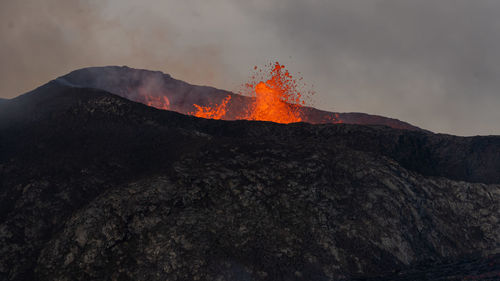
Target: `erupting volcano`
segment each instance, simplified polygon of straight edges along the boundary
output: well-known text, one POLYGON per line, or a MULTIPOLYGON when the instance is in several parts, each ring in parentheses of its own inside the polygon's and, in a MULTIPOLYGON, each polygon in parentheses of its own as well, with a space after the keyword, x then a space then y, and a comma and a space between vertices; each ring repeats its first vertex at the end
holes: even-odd
MULTIPOLYGON (((269 78, 264 83, 266 76, 256 75, 252 76, 253 81, 245 85, 248 91, 246 95, 252 97, 252 102, 249 104, 247 109, 237 113, 235 119, 243 119, 261 121, 270 121, 278 123, 288 123, 299 122, 303 120, 301 116, 301 107, 306 104, 302 94, 300 93, 297 81, 279 62, 270 65, 269 78), (257 79, 257 77, 262 78, 264 79, 257 79)), ((216 119, 224 119, 231 96, 227 96, 220 105, 202 106, 194 104, 197 111, 191 114, 198 117, 216 119)), ((260 69, 259 74, 264 73, 260 69)), ((258 70, 255 65, 254 70, 258 70)))
MULTIPOLYGON (((205 104, 191 103, 192 107, 195 111, 187 111, 171 106, 170 99, 165 92, 155 91, 156 85, 146 87, 147 90, 141 89, 132 99, 152 107, 165 110, 172 110, 177 111, 198 117, 210 119, 267 121, 279 123, 289 123, 307 121, 302 110, 306 103, 306 98, 310 99, 314 92, 303 90, 305 84, 297 83, 303 78, 295 79, 284 66, 278 62, 267 65, 267 71, 254 67, 255 74, 251 77, 250 82, 245 83, 244 89, 240 94, 248 98, 248 101, 241 106, 233 106, 231 98, 231 94, 226 95, 221 101, 217 103, 210 100, 205 104)), ((324 123, 341 123, 337 116, 325 116, 324 123)))
POLYGON ((0 101, 0 262, 0 280, 18 281, 31 280, 261 280, 481 280, 500 276, 498 247, 500 230, 498 213, 500 198, 500 136, 458 137, 427 132, 397 120, 367 114, 326 112, 307 106, 311 94, 280 63, 272 63, 267 71, 258 70, 240 94, 205 86, 191 85, 158 71, 138 70, 125 67, 99 67, 76 70, 14 99, 0 101), (203 118, 232 120, 239 119, 274 121, 260 122, 209 120, 203 118))
POLYGON ((302 80, 291 75, 282 64, 277 62, 267 64, 263 69, 253 68, 253 74, 237 93, 211 87, 193 85, 173 78, 169 75, 158 71, 154 71, 135 69, 124 66, 94 67, 77 70, 56 79, 54 83, 70 87, 77 87, 101 89, 133 101, 163 110, 167 110, 203 118, 229 120, 248 120, 269 121, 280 123, 304 122, 313 124, 338 123, 373 125, 383 125, 395 128, 411 130, 422 130, 417 127, 402 121, 381 116, 353 112, 347 113, 339 113, 321 110, 311 107, 313 93, 302 80))

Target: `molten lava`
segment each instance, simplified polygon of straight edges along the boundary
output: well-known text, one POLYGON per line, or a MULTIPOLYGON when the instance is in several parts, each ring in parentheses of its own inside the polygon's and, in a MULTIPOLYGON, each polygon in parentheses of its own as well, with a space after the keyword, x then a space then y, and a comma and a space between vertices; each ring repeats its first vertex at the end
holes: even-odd
POLYGON ((159 109, 169 110, 173 110, 198 117, 210 119, 239 120, 243 119, 247 120, 268 121, 279 123, 290 123, 303 121, 314 123, 343 123, 338 114, 328 114, 324 116, 319 116, 312 114, 310 108, 305 108, 305 104, 311 104, 311 97, 314 93, 310 91, 304 91, 305 84, 301 82, 302 78, 296 79, 286 70, 284 65, 277 62, 266 65, 268 69, 263 71, 254 66, 254 73, 249 82, 245 84, 244 90, 239 93, 248 97, 248 98, 241 99, 240 97, 230 98, 233 96, 228 95, 217 104, 213 103, 203 105, 188 103, 186 108, 173 98, 172 106, 169 99, 166 95, 154 94, 154 95, 141 91, 137 101, 159 109), (194 110, 190 108, 191 104, 194 110))
MULTIPOLYGON (((257 81, 245 84, 250 91, 249 95, 253 98, 246 112, 239 112, 234 119, 242 119, 264 121, 270 121, 280 123, 289 123, 302 121, 301 114, 301 107, 306 103, 302 98, 302 94, 298 91, 297 83, 283 65, 276 62, 269 73, 271 77, 266 81, 257 81)), ((198 117, 217 119, 223 119, 227 111, 227 106, 231 96, 227 96, 220 105, 216 105, 203 107, 196 104, 192 105, 198 110, 192 114, 198 117)))
POLYGON ((246 86, 254 89, 255 97, 255 102, 250 106, 249 116, 244 119, 264 121, 270 121, 280 123, 289 123, 302 121, 301 114, 301 106, 306 103, 301 99, 302 95, 297 90, 297 85, 295 81, 288 71, 284 70, 284 66, 276 62, 270 73, 272 77, 265 82, 259 81, 254 85, 250 83, 246 86))
POLYGON ((198 110, 194 112, 190 114, 199 117, 211 119, 220 119, 226 114, 227 110, 227 105, 231 98, 232 97, 228 95, 226 98, 224 98, 220 105, 210 106, 200 106, 196 104, 192 105, 198 110))

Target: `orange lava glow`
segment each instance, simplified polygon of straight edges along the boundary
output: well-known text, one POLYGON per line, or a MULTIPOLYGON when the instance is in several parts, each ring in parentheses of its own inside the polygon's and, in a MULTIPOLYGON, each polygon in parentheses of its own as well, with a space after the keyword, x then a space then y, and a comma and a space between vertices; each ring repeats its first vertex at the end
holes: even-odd
POLYGON ((276 62, 270 73, 272 77, 265 82, 260 81, 255 84, 248 83, 246 87, 253 87, 255 95, 255 102, 250 106, 249 115, 246 119, 264 121, 270 121, 280 123, 290 123, 302 121, 300 109, 305 102, 301 99, 302 95, 296 90, 297 86, 296 82, 286 69, 284 71, 284 66, 276 62))
MULTIPOLYGON (((302 121, 301 114, 301 107, 306 104, 298 90, 297 82, 288 71, 284 69, 284 66, 276 62, 271 68, 269 74, 270 78, 265 81, 259 80, 245 84, 250 91, 248 95, 252 97, 253 102, 248 107, 246 111, 237 113, 235 119, 241 119, 263 121, 268 121, 280 123, 290 123, 302 121)), ((192 114, 198 117, 216 119, 224 119, 224 116, 227 112, 227 106, 231 96, 227 96, 220 105, 208 106, 205 107, 194 104, 194 107, 198 110, 192 114)), ((255 75, 251 79, 256 80, 255 75)), ((257 70, 256 66, 253 70, 257 70)))
POLYGON ((220 119, 226 114, 227 110, 227 105, 231 98, 232 97, 228 95, 226 98, 224 98, 220 105, 210 106, 200 106, 196 104, 192 105, 198 110, 196 112, 190 113, 193 115, 197 117, 212 119, 220 119))
POLYGON ((166 96, 154 96, 146 95, 144 96, 145 100, 145 104, 149 106, 154 107, 159 109, 168 110, 170 106, 170 102, 166 96))

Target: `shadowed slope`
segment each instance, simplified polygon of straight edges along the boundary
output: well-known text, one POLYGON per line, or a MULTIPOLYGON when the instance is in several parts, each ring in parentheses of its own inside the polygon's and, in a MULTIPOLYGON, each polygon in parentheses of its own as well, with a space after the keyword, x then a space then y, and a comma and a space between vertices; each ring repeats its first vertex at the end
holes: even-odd
MULTIPOLYGON (((0 280, 212 280, 331 280, 373 277, 390 274, 397 270, 410 273, 417 265, 431 266, 461 261, 488 260, 486 256, 498 254, 499 232, 498 219, 500 188, 499 168, 500 136, 465 138, 414 131, 398 130, 383 126, 290 124, 286 125, 264 122, 207 120, 151 108, 97 89, 77 88, 51 82, 41 88, 0 105, 0 280)), ((497 274, 494 269, 472 267, 475 272, 497 274)), ((457 276, 462 279, 473 271, 464 268, 457 276)))

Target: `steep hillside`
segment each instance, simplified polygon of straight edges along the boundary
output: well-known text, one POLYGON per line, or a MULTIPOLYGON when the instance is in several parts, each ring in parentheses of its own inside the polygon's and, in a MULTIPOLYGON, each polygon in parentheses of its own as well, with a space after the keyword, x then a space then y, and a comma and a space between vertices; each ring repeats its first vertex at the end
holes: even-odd
POLYGON ((0 266, 0 280, 340 280, 432 279, 494 278, 498 276, 500 175, 500 136, 466 138, 375 126, 340 124, 313 125, 304 123, 285 125, 266 122, 206 120, 152 108, 94 88, 74 87, 54 81, 27 94, 0 104, 0 266))

